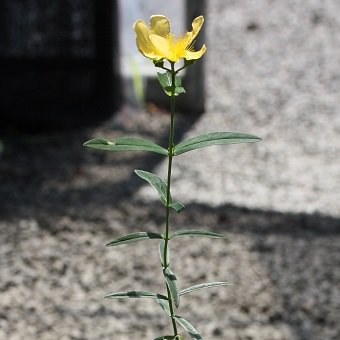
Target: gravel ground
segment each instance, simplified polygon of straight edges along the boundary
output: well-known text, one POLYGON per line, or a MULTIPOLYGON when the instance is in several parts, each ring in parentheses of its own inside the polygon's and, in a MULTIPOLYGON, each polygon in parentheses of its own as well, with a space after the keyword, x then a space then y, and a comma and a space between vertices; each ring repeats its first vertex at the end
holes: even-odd
MULTIPOLYGON (((151 170, 159 164, 160 158, 140 153, 126 154, 112 154, 83 149, 80 142, 96 136, 114 136, 134 133, 163 143, 166 132, 167 115, 141 113, 134 115, 124 112, 99 127, 71 133, 18 138, 8 143, 0 164, 1 188, 0 261, 0 339, 149 339, 167 332, 169 325, 165 317, 161 316, 159 307, 151 301, 111 301, 103 299, 104 294, 114 291, 133 289, 144 289, 165 293, 158 261, 158 246, 156 241, 107 249, 103 245, 110 239, 129 232, 144 230, 159 231, 162 226, 163 216, 161 206, 151 200, 141 200, 134 193, 143 183, 131 173, 136 168, 151 170)), ((339 219, 318 215, 271 212, 228 205, 213 206, 202 203, 188 202, 186 209, 180 215, 174 215, 173 224, 175 228, 206 228, 227 234, 225 241, 203 239, 193 242, 184 238, 174 241, 171 247, 174 270, 179 278, 179 285, 183 288, 199 282, 226 280, 233 282, 235 286, 199 292, 183 298, 180 310, 198 329, 205 339, 313 340, 338 339, 340 261, 339 250, 339 219)), ((183 116, 179 122, 185 132, 193 123, 183 116)))
MULTIPOLYGON (((199 118, 181 116, 177 121, 179 128, 177 139, 206 130, 240 130, 257 134, 266 140, 262 144, 235 146, 225 149, 218 147, 207 148, 200 156, 197 152, 175 159, 174 196, 186 202, 186 210, 173 217, 173 228, 206 228, 226 234, 226 241, 178 239, 171 244, 173 268, 183 288, 199 282, 227 280, 235 284, 230 287, 208 290, 183 297, 179 312, 196 326, 204 339, 253 340, 338 340, 340 336, 340 250, 340 216, 338 204, 339 166, 339 42, 339 1, 212 1, 208 4, 207 112, 199 118), (219 68, 215 60, 223 60, 226 64, 219 68), (184 182, 179 175, 180 171, 186 173, 184 182)), ((5 151, 0 158, 0 339, 113 339, 117 340, 150 339, 169 331, 169 323, 155 303, 147 300, 106 300, 102 297, 113 290, 144 289, 165 293, 159 264, 157 240, 111 249, 103 247, 107 241, 125 233, 142 230, 159 231, 163 224, 163 213, 160 205, 153 200, 153 195, 133 173, 135 168, 163 172, 164 164, 161 157, 142 153, 114 154, 85 149, 80 145, 88 139, 101 136, 140 135, 165 145, 167 130, 167 115, 157 110, 138 113, 125 109, 97 127, 70 132, 36 136, 19 136, 5 140, 5 151)))

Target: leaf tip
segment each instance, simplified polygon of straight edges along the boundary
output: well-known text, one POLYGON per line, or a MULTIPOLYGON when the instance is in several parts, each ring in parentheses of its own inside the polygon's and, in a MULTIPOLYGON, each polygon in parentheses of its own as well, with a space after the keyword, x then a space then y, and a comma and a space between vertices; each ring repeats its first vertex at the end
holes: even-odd
POLYGON ((104 247, 109 247, 113 245, 115 242, 116 241, 112 241, 112 240, 104 245, 106 246, 104 247))

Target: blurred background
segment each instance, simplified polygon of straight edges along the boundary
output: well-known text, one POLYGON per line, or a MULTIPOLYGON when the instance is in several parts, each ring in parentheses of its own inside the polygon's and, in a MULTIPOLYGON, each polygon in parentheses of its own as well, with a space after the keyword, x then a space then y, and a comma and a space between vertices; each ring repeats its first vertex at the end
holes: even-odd
POLYGON ((142 57, 136 49, 132 25, 138 19, 148 21, 151 14, 165 14, 170 18, 175 34, 189 30, 194 17, 204 13, 206 21, 195 44, 198 49, 205 42, 208 49, 206 55, 182 75, 187 94, 177 101, 176 140, 212 131, 238 131, 259 135, 264 142, 251 145, 214 146, 174 158, 173 195, 187 205, 181 214, 171 216, 173 229, 209 229, 227 234, 226 241, 178 239, 172 243, 172 266, 181 289, 200 282, 227 280, 234 283, 232 287, 213 289, 184 297, 178 312, 194 324, 204 339, 253 340, 336 340, 340 338, 340 202, 340 18, 340 3, 336 0, 191 1, 178 0, 161 4, 157 1, 69 0, 40 1, 2 0, 0 7, 0 339, 150 339, 171 332, 167 318, 153 301, 112 301, 102 299, 107 293, 132 289, 165 292, 159 264, 157 242, 139 243, 114 249, 104 247, 109 240, 131 232, 146 230, 159 231, 163 229, 163 211, 156 194, 133 174, 133 169, 144 169, 165 177, 166 163, 162 157, 143 153, 107 153, 83 148, 81 144, 92 138, 131 135, 147 138, 166 146, 168 130, 168 98, 159 90, 152 62, 142 57))
POLYGON ((84 121, 95 115, 105 117, 118 107, 119 85, 115 81, 119 74, 119 53, 114 46, 118 46, 117 4, 110 1, 56 1, 49 3, 38 1, 3 1, 1 5, 1 44, 0 48, 1 86, 1 108, 4 124, 38 128, 37 124, 43 127, 75 125, 75 121, 84 121))

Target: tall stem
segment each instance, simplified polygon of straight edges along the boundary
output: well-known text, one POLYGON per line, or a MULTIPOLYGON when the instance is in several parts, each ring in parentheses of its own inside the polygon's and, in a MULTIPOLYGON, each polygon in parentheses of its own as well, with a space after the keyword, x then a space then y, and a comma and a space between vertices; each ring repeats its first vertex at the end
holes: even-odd
MULTIPOLYGON (((171 188, 171 184, 172 162, 173 158, 174 138, 174 125, 175 103, 175 78, 176 74, 175 69, 175 64, 171 61, 171 76, 172 80, 171 84, 172 88, 171 102, 170 121, 169 133, 168 154, 168 169, 167 178, 166 209, 165 223, 164 244, 164 248, 163 259, 164 269, 168 267, 167 256, 168 252, 169 234, 170 224, 169 226, 170 214, 170 203, 171 194, 170 196, 171 188)), ((177 329, 176 322, 174 318, 174 310, 172 296, 169 288, 167 284, 167 293, 170 313, 175 337, 178 334, 177 329)))

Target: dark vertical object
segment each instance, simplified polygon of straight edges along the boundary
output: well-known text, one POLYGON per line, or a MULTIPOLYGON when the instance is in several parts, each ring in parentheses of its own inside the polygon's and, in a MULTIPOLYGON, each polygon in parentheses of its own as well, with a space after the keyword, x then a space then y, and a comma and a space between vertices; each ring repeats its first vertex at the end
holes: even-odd
POLYGON ((106 81, 106 72, 112 75, 112 50, 111 46, 112 42, 112 22, 111 18, 112 14, 112 1, 108 0, 103 0, 99 1, 95 1, 95 45, 97 69, 96 78, 96 96, 98 99, 98 106, 99 110, 105 110, 110 107, 111 99, 112 79, 106 81))
POLYGON ((113 84, 112 89, 113 87, 113 92, 111 95, 114 101, 114 109, 118 109, 121 103, 122 97, 121 71, 120 58, 120 46, 119 35, 120 37, 119 28, 119 0, 110 0, 113 7, 111 22, 112 21, 111 27, 112 37, 111 45, 112 43, 113 47, 111 50, 111 66, 113 69, 113 79, 112 77, 113 84))
MULTIPOLYGON (((186 95, 178 98, 178 107, 184 112, 197 114, 203 112, 205 108, 205 102, 204 91, 205 87, 204 66, 204 55, 203 58, 196 61, 194 65, 190 66, 187 70, 183 81, 184 85, 188 90, 186 95)), ((206 4, 205 0, 198 0, 194 1, 190 0, 186 0, 186 24, 190 29, 193 19, 201 15, 202 15, 206 18, 205 14, 206 12, 206 4)), ((206 21, 195 41, 196 48, 199 49, 205 42, 205 27, 206 21)))
POLYGON ((18 126, 27 129, 44 130, 49 127, 71 127, 108 117, 119 107, 119 67, 113 68, 118 63, 118 31, 116 26, 117 20, 117 0, 56 0, 47 2, 42 0, 22 1, 0 0, 0 129, 6 126, 18 126))
POLYGON ((59 37, 56 48, 62 56, 70 56, 72 49, 72 40, 70 34, 72 30, 71 21, 71 17, 72 13, 69 0, 59 0, 58 7, 58 11, 57 15, 59 18, 59 37))
POLYGON ((0 1, 0 51, 4 49, 7 44, 8 35, 7 30, 6 20, 7 16, 6 5, 3 1, 0 1))
MULTIPOLYGON (((205 108, 205 84, 204 65, 205 55, 202 58, 195 62, 196 63, 188 68, 184 80, 184 85, 188 90, 184 98, 179 97, 178 104, 183 112, 202 113, 205 108)), ((206 0, 186 0, 186 25, 191 28, 191 26, 193 19, 201 15, 205 17, 206 9, 206 0)), ((208 23, 205 22, 195 41, 196 48, 199 49, 205 42, 205 27, 208 23)))

